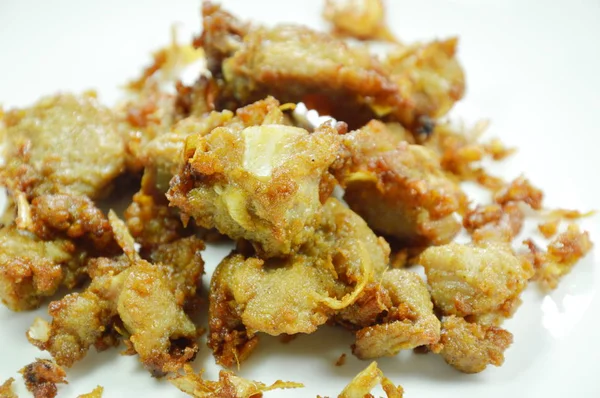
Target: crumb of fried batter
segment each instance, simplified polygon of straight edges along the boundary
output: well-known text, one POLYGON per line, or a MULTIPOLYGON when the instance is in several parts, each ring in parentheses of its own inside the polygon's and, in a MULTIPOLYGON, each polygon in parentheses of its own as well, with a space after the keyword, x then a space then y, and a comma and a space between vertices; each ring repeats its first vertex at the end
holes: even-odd
POLYGON ((369 366, 356 375, 338 396, 340 398, 371 397, 370 391, 378 384, 381 384, 387 398, 402 398, 404 391, 400 385, 396 385, 384 375, 382 371, 378 367, 377 362, 372 362, 369 366))
POLYGON ((510 202, 523 202, 529 205, 532 209, 537 210, 542 209, 543 193, 541 190, 531 185, 530 181, 523 176, 520 176, 508 184, 502 189, 495 194, 494 198, 495 202, 501 205, 504 205, 510 202))
POLYGON ((463 218, 463 226, 471 235, 474 242, 479 242, 483 243, 492 241, 505 242, 509 243, 519 234, 522 228, 525 216, 523 211, 517 202, 509 202, 503 205, 496 204, 484 205, 477 205, 475 208, 468 211, 463 218))
POLYGON ((554 219, 552 219, 542 223, 538 224, 538 229, 541 234, 547 239, 551 238, 557 234, 558 232, 558 228, 561 220, 558 218, 554 219))
POLYGON ((553 237, 558 233, 559 225, 562 220, 574 220, 590 216, 595 214, 595 211, 589 211, 584 213, 576 210, 562 209, 555 209, 542 216, 546 218, 546 220, 538 225, 538 229, 543 236, 548 239, 553 237))
POLYGON ((184 365, 184 374, 179 374, 169 377, 169 381, 179 389, 190 396, 198 398, 259 398, 263 396, 263 392, 279 389, 304 388, 304 384, 292 382, 286 382, 279 380, 269 386, 263 383, 242 378, 230 371, 222 370, 219 373, 219 381, 213 381, 206 380, 202 378, 203 371, 196 374, 190 365, 184 365))
POLYGON ((13 391, 12 385, 15 380, 14 378, 9 378, 9 379, 5 381, 1 386, 0 384, 0 397, 7 398, 18 398, 17 394, 13 391))
POLYGON ((19 371, 23 376, 27 389, 32 392, 35 398, 54 398, 57 394, 57 384, 61 383, 66 384, 66 373, 62 368, 50 360, 42 359, 36 359, 36 361, 26 366, 19 371))
POLYGON ((97 386, 92 392, 84 394, 79 395, 77 398, 102 398, 103 392, 104 392, 104 388, 101 386, 97 386))
POLYGON ((335 366, 339 366, 337 367, 343 366, 346 362, 346 357, 347 357, 346 353, 342 353, 338 358, 335 363, 335 366))
POLYGON ((382 0, 356 0, 352 1, 342 0, 326 0, 323 15, 324 19, 333 25, 333 33, 340 36, 347 36, 363 40, 379 40, 395 42, 398 41, 389 30, 385 23, 385 12, 382 0))
POLYGON ((551 290, 556 288, 561 278, 570 272, 574 265, 591 250, 593 245, 586 230, 582 232, 576 224, 570 224, 565 231, 556 236, 548 245, 546 252, 540 249, 529 239, 524 242, 528 247, 530 251, 530 256, 535 268, 535 274, 532 279, 537 281, 544 290, 551 290))

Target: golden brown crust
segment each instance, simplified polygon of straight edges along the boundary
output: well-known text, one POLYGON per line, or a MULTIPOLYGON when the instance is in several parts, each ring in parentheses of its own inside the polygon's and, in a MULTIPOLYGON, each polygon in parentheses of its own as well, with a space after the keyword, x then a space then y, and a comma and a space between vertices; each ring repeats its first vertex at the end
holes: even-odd
POLYGON ((27 389, 32 392, 35 398, 54 398, 57 394, 57 384, 61 383, 66 384, 66 374, 62 368, 49 360, 41 359, 37 359, 36 361, 24 367, 20 372, 23 376, 27 389))
POLYGON ((77 398, 102 398, 104 390, 105 389, 101 386, 97 386, 92 392, 84 394, 79 395, 77 398))

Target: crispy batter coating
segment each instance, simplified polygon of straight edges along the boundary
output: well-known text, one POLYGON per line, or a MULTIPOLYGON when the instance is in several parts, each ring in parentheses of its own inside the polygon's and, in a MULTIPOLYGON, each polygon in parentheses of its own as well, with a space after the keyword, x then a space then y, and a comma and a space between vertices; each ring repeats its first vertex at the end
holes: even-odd
POLYGON ((337 131, 325 124, 310 134, 303 129, 282 124, 283 115, 276 100, 269 98, 237 111, 238 117, 226 126, 217 128, 205 135, 199 134, 188 137, 185 153, 187 163, 184 170, 173 179, 168 196, 172 205, 176 206, 186 215, 193 217, 197 224, 206 228, 216 227, 220 232, 234 239, 244 238, 252 242, 258 250, 268 256, 288 254, 310 238, 321 201, 323 186, 322 181, 328 181, 328 169, 342 151, 337 131))
POLYGON ((0 397, 7 398, 18 398, 18 397, 14 391, 13 392, 12 383, 15 381, 14 378, 9 378, 9 379, 5 381, 1 386, 0 384, 0 397))
POLYGON ((587 231, 582 232, 576 224, 570 224, 566 230, 555 237, 549 244, 546 252, 541 250, 530 240, 525 241, 531 252, 531 259, 535 268, 535 274, 533 279, 537 281, 543 289, 548 290, 555 289, 562 277, 570 272, 574 265, 592 249, 593 245, 587 231))
POLYGON ((66 384, 66 373, 61 367, 49 360, 41 359, 36 359, 36 361, 24 367, 20 372, 23 376, 27 389, 33 393, 34 398, 54 398, 57 394, 57 384, 61 383, 66 384))
POLYGON ((260 332, 276 335, 314 332, 318 326, 326 322, 331 316, 355 302, 368 283, 383 272, 388 261, 389 249, 387 243, 374 235, 363 220, 332 197, 324 206, 321 224, 315 232, 313 240, 306 243, 299 252, 284 258, 262 259, 258 257, 247 257, 240 253, 235 253, 223 260, 216 270, 211 281, 209 316, 209 345, 213 350, 218 363, 228 367, 246 358, 257 343, 255 333, 260 332))
POLYGON ((352 157, 345 166, 334 172, 346 190, 344 198, 351 208, 363 217, 374 230, 397 239, 406 244, 413 246, 448 243, 462 228, 453 213, 462 210, 466 203, 466 197, 457 184, 442 171, 437 155, 432 151, 420 145, 412 145, 403 140, 403 135, 394 132, 378 121, 372 121, 363 128, 343 136, 343 142, 352 157))
POLYGON ((273 28, 258 27, 250 28, 216 6, 209 4, 204 6, 203 33, 197 44, 205 49, 210 70, 219 80, 220 89, 216 107, 229 109, 272 95, 284 102, 305 102, 308 107, 356 126, 362 125, 374 117, 388 115, 411 129, 416 129, 427 119, 442 116, 456 100, 461 99, 464 89, 464 76, 455 56, 456 39, 406 47, 402 47, 382 64, 363 46, 350 46, 332 36, 294 25, 280 25, 273 28))
POLYGON ((334 34, 344 36, 348 36, 363 40, 368 40, 372 39, 377 40, 396 41, 392 34, 387 27, 385 23, 385 12, 382 0, 326 0, 323 15, 324 19, 332 24, 334 34))
POLYGON ((452 315, 442 319, 442 330, 440 343, 432 348, 434 352, 439 352, 446 362, 458 370, 465 373, 477 373, 482 371, 490 364, 500 367, 504 361, 504 351, 512 344, 513 338, 511 333, 499 327, 482 325, 477 323, 469 323, 463 318, 452 315))
POLYGON ((101 386, 97 386, 92 392, 84 394, 79 395, 77 398, 102 398, 103 392, 104 392, 104 388, 101 386))
POLYGON ((109 109, 101 106, 93 94, 77 95, 63 94, 42 99, 30 108, 10 111, 3 117, 7 127, 3 133, 7 144, 6 165, 0 174, 1 181, 11 189, 26 193, 29 199, 47 193, 64 193, 87 196, 94 198, 105 196, 108 192, 112 181, 124 171, 125 151, 116 116, 109 109))
POLYGON ((376 385, 381 383, 382 387, 388 398, 403 398, 403 389, 400 385, 396 386, 392 381, 388 379, 378 367, 376 362, 372 362, 369 366, 359 373, 353 379, 338 396, 338 398, 356 398, 373 397, 370 393, 371 391, 376 385))
POLYGON ((433 304, 425 283, 416 273, 401 269, 395 269, 384 273, 381 283, 381 288, 389 297, 391 305, 383 309, 378 318, 381 319, 376 324, 359 329, 356 334, 356 342, 353 348, 353 353, 361 359, 374 358, 385 356, 394 356, 401 350, 436 343, 440 336, 440 323, 433 311, 433 304))
POLYGON ((29 232, 18 230, 14 225, 0 229, 0 296, 2 303, 14 311, 30 310, 38 307, 45 298, 53 295, 62 283, 69 288, 74 287, 79 281, 81 259, 77 250, 71 241, 62 239, 47 241, 42 241, 29 232))
POLYGON ((215 381, 203 380, 201 371, 197 375, 189 365, 184 365, 184 374, 180 374, 169 378, 169 381, 183 392, 193 397, 202 398, 261 398, 264 392, 278 389, 301 388, 305 386, 301 383, 278 381, 269 386, 260 382, 248 380, 237 376, 232 371, 221 370, 219 373, 219 380, 215 381))
POLYGON ((419 257, 419 263, 423 265, 427 276, 427 280, 435 306, 444 314, 448 315, 469 316, 482 316, 488 314, 497 314, 503 317, 511 316, 519 302, 519 296, 534 272, 530 262, 515 255, 508 244, 490 243, 484 246, 458 244, 453 242, 447 245, 427 248, 419 257))

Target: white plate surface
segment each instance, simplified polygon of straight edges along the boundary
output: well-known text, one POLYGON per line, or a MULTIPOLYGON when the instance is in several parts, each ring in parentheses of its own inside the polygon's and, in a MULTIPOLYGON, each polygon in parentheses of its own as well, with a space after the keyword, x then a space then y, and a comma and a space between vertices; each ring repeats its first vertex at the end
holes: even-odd
MULTIPOLYGON (((498 168, 506 178, 524 173, 546 192, 546 205, 582 209, 600 208, 600 159, 597 116, 600 111, 600 3, 594 0, 582 1, 508 0, 491 2, 472 0, 429 0, 421 1, 389 1, 388 17, 394 32, 406 41, 460 35, 460 58, 466 70, 468 86, 467 96, 451 114, 470 123, 484 117, 493 121, 489 133, 520 149, 516 156, 498 168)), ((171 24, 179 23, 184 38, 199 29, 199 2, 195 0, 160 1, 47 1, 1 0, 0 5, 0 102, 6 107, 29 105, 42 95, 58 92, 97 89, 105 102, 111 104, 121 95, 118 87, 150 61, 149 53, 168 42, 171 24)), ((405 387, 407 397, 596 397, 600 396, 598 331, 600 310, 599 246, 547 297, 531 287, 525 294, 523 307, 505 326, 515 334, 515 341, 506 354, 505 365, 476 375, 459 374, 434 355, 415 355, 409 352, 378 361, 388 377, 405 387)), ((266 396, 298 397, 335 396, 356 373, 369 364, 350 355, 351 335, 343 330, 324 327, 313 335, 300 337, 288 344, 264 336, 256 353, 242 366, 241 375, 267 382, 281 379, 306 383, 303 390, 270 393, 266 396), (347 365, 336 367, 334 363, 341 353, 348 353, 347 365)), ((97 354, 92 352, 68 372, 69 385, 60 387, 59 396, 74 397, 100 384, 105 387, 105 397, 175 397, 184 396, 166 382, 153 379, 141 367, 136 357, 119 356, 116 349, 97 354)), ((47 317, 46 310, 15 314, 0 306, 0 381, 12 376, 21 379, 16 370, 38 357, 48 357, 26 342, 25 332, 35 316, 47 317)), ((282 21, 302 23, 322 28, 320 0, 298 2, 224 0, 226 7, 241 17, 270 24, 282 21)), ((207 368, 206 377, 215 378, 219 372, 207 347, 203 346, 194 365, 207 368)), ((204 254, 210 273, 227 248, 212 248, 204 254)), ((599 216, 581 222, 596 241, 600 239, 599 216)), ((28 396, 22 385, 17 386, 21 396, 28 396)))

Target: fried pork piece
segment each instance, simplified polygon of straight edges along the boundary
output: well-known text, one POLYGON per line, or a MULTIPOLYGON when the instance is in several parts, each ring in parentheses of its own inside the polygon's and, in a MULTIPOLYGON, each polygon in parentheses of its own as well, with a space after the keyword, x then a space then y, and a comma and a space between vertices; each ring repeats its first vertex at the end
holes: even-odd
POLYGON ((463 318, 452 315, 442 319, 442 330, 440 342, 432 348, 433 351, 439 353, 447 363, 464 373, 477 373, 482 371, 490 364, 500 367, 504 361, 504 351, 512 344, 513 338, 511 333, 499 327, 470 323, 463 318))
POLYGON ((220 370, 218 381, 210 381, 202 379, 202 372, 196 374, 190 365, 184 365, 184 374, 180 374, 169 378, 169 381, 183 392, 193 397, 202 398, 261 398, 264 392, 278 389, 301 388, 305 386, 301 383, 278 381, 269 386, 263 383, 249 380, 236 376, 232 371, 220 370))
POLYGON ((61 383, 66 384, 66 373, 61 367, 49 360, 41 359, 37 359, 36 361, 24 367, 20 372, 23 376, 27 389, 32 392, 35 398, 54 398, 57 394, 57 384, 61 383))
POLYGON ((371 397, 370 391, 377 385, 381 383, 382 387, 388 398, 403 398, 403 387, 394 385, 392 381, 388 379, 378 367, 376 362, 372 362, 370 365, 358 374, 354 378, 344 389, 339 395, 338 398, 358 398, 371 397))
POLYGON ((508 244, 494 243, 479 246, 471 244, 465 245, 452 242, 448 245, 427 248, 419 257, 419 263, 424 265, 434 304, 445 315, 484 317, 493 322, 498 317, 510 317, 520 302, 519 296, 534 272, 530 262, 515 255, 508 244))
POLYGON ((127 276, 126 270, 130 266, 128 258, 122 256, 114 260, 105 258, 94 259, 90 262, 89 270, 92 281, 89 287, 82 293, 72 293, 59 300, 50 303, 48 311, 52 319, 51 325, 40 318, 36 319, 27 334, 28 340, 42 350, 48 351, 59 365, 69 367, 84 357, 91 346, 95 346, 98 352, 119 344, 119 336, 114 326, 118 326, 117 299, 123 288, 124 281, 127 276))
POLYGON ((2 303, 14 311, 30 310, 38 307, 45 298, 54 294, 61 284, 71 289, 78 284, 81 278, 81 254, 71 241, 63 239, 44 241, 29 232, 18 230, 14 225, 0 229, 0 296, 2 303))
POLYGON ((216 128, 206 135, 199 134, 188 137, 185 155, 187 162, 185 169, 171 181, 171 188, 168 194, 171 204, 178 207, 184 215, 193 217, 197 224, 206 228, 216 227, 220 232, 234 239, 244 238, 252 242, 260 253, 270 256, 288 254, 311 237, 320 204, 333 189, 333 182, 327 170, 342 152, 337 131, 328 125, 323 125, 310 134, 304 129, 285 125, 283 115, 276 100, 269 98, 237 111, 237 117, 226 126, 216 128))
POLYGON ((395 238, 408 245, 415 246, 447 243, 459 232, 461 225, 453 213, 462 211, 466 203, 466 197, 457 184, 446 176, 440 167, 439 160, 434 152, 420 145, 412 145, 403 140, 403 135, 391 130, 379 121, 372 121, 363 128, 343 136, 343 142, 352 157, 345 167, 335 171, 336 176, 346 190, 344 198, 351 208, 364 218, 375 231, 395 238))
POLYGON ((86 195, 93 199, 106 195, 113 180, 124 171, 125 150, 116 116, 108 109, 99 104, 94 95, 88 94, 78 96, 64 94, 43 98, 31 108, 9 111, 4 118, 6 129, 3 133, 7 147, 5 158, 7 162, 0 175, 3 184, 14 190, 24 192, 29 199, 44 194, 64 193, 78 195, 86 195))
POLYGON ((102 398, 103 392, 104 392, 104 388, 101 386, 97 386, 92 392, 84 394, 79 395, 77 398, 102 398))
POLYGON ((0 384, 0 397, 7 398, 18 398, 18 397, 14 391, 13 392, 12 383, 15 381, 14 378, 9 378, 9 379, 5 381, 1 386, 0 384))
MULTIPOLYGON (((356 342, 353 348, 353 353, 361 359, 374 358, 385 356, 394 356, 401 350, 436 343, 440 336, 440 322, 434 314, 432 301, 424 281, 415 273, 405 270, 397 269, 386 272, 383 276, 380 289, 389 297, 390 305, 386 305, 378 315, 378 323, 359 329, 356 334, 356 342)), ((362 311, 359 304, 354 305, 359 307, 358 312, 362 311)))
POLYGON ((570 224, 566 230, 555 237, 549 244, 546 252, 540 249, 530 240, 525 241, 531 252, 532 261, 535 268, 535 274, 533 279, 537 281, 541 287, 547 290, 555 289, 563 276, 569 273, 574 265, 590 251, 593 245, 586 230, 582 232, 576 224, 570 224))
POLYGON ((460 99, 464 90, 464 80, 461 69, 455 57, 456 39, 403 48, 383 64, 370 54, 367 47, 350 45, 327 34, 319 33, 305 27, 293 25, 280 25, 272 28, 244 26, 229 14, 209 3, 204 5, 203 32, 198 44, 205 49, 210 71, 220 80, 216 107, 230 109, 272 95, 284 102, 305 102, 308 107, 357 127, 377 116, 387 116, 400 122, 412 130, 418 129, 420 125, 430 119, 442 116, 456 100, 460 99))
POLYGON ((84 292, 67 295, 63 299, 50 304, 49 310, 54 320, 50 325, 42 320, 37 320, 28 333, 29 340, 41 349, 49 351, 60 365, 69 366, 86 355, 88 349, 94 344, 99 351, 119 343, 116 333, 122 324, 128 335, 128 340, 144 365, 155 376, 161 376, 168 372, 177 370, 186 362, 192 360, 198 349, 196 342, 197 332, 196 327, 183 311, 183 305, 195 302, 196 291, 203 268, 203 263, 197 250, 204 247, 202 243, 191 237, 164 247, 154 253, 157 259, 166 262, 153 264, 139 258, 133 247, 133 240, 123 224, 112 212, 109 216, 116 236, 126 255, 115 259, 100 258, 92 261, 90 267, 91 284, 84 292))
POLYGON ((378 40, 395 41, 395 39, 385 24, 384 6, 382 0, 326 0, 323 15, 324 18, 333 25, 335 34, 353 37, 359 39, 366 40, 373 39, 378 40))
POLYGON ((213 274, 209 299, 209 333, 208 342, 218 362, 227 367, 245 359, 257 343, 256 332, 263 332, 271 335, 303 333, 312 333, 338 311, 342 310, 355 302, 368 283, 373 282, 376 275, 381 275, 388 261, 389 247, 385 241, 376 237, 363 220, 332 197, 325 203, 321 223, 312 240, 307 242, 297 253, 281 258, 262 259, 258 257, 248 257, 241 253, 234 253, 222 261, 213 274))

